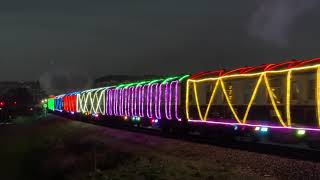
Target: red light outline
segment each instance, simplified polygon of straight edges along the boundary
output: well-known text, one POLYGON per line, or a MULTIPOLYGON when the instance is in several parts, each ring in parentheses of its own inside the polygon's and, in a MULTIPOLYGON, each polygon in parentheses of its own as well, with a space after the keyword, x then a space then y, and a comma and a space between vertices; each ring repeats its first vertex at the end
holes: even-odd
POLYGON ((298 62, 300 61, 294 59, 294 60, 287 61, 282 63, 276 64, 274 64, 270 66, 265 68, 264 71, 268 71, 273 70, 276 68, 286 65, 287 65, 286 68, 289 69, 293 67, 293 65, 297 63, 298 62))
POLYGON ((239 71, 239 74, 245 74, 254 70, 261 68, 263 68, 261 72, 265 71, 269 71, 274 70, 282 66, 285 66, 285 68, 289 69, 302 66, 309 63, 316 61, 320 61, 320 58, 312 58, 314 59, 305 60, 301 61, 296 59, 289 60, 285 62, 276 64, 265 64, 257 66, 251 67, 242 67, 228 71, 222 70, 224 69, 214 71, 210 71, 202 72, 192 75, 189 79, 193 79, 191 80, 197 79, 204 76, 212 74, 216 74, 218 77, 221 76, 225 76, 236 72, 239 71))
POLYGON ((240 74, 244 71, 253 67, 242 67, 240 68, 234 69, 227 72, 222 75, 223 76, 225 76, 233 73, 239 71, 240 74))
POLYGON ((310 59, 301 61, 293 66, 291 67, 300 67, 308 63, 310 63, 316 61, 320 61, 320 58, 312 58, 314 59, 310 59))
POLYGON ((264 65, 255 66, 243 71, 242 73, 241 71, 241 74, 245 74, 252 71, 260 68, 264 68, 264 69, 270 65, 271 64, 262 64, 264 65))
POLYGON ((217 76, 221 76, 224 72, 224 71, 222 68, 221 70, 211 71, 204 72, 198 73, 192 76, 190 79, 196 79, 202 77, 206 75, 213 74, 217 74, 217 76))

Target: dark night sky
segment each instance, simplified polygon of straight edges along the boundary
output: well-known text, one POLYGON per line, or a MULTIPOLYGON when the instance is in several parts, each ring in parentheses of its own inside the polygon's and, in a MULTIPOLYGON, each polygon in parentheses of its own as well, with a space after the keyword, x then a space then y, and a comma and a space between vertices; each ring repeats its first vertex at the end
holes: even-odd
POLYGON ((45 1, 41 0, 11 0, 6 2, 2 2, 0 8, 0 81, 9 80, 33 80, 40 79, 44 87, 49 90, 72 86, 79 87, 92 78, 110 74, 165 74, 188 73, 206 70, 212 70, 223 67, 228 68, 251 65, 280 62, 286 59, 296 58, 301 59, 319 57, 320 26, 318 22, 320 18, 320 0, 248 0, 244 1, 226 0, 222 1, 204 0, 197 1, 191 0, 163 0, 159 1, 145 0, 66 0, 45 1))

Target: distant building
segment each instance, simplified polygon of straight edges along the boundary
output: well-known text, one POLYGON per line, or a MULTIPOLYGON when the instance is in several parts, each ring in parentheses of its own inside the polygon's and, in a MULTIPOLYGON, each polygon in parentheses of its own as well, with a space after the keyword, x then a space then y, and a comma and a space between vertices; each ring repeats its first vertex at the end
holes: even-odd
POLYGON ((107 75, 109 76, 104 76, 96 79, 93 84, 94 88, 109 86, 116 85, 123 83, 134 82, 138 81, 154 79, 159 78, 163 77, 162 76, 152 75, 134 76, 124 75, 107 75))

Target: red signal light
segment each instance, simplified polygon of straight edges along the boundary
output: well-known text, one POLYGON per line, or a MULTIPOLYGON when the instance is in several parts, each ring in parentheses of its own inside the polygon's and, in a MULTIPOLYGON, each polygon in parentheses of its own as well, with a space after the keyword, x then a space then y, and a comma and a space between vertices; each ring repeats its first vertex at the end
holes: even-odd
POLYGON ((0 105, 2 107, 6 106, 5 105, 5 102, 2 102, 1 100, 0 105))

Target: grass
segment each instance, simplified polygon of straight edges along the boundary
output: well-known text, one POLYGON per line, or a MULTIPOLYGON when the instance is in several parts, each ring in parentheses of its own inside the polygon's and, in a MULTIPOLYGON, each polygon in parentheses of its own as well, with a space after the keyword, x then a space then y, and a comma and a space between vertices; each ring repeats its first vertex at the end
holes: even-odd
MULTIPOLYGON (((0 179, 44 179, 48 180, 53 179, 74 179, 115 180, 138 179, 146 180, 161 179, 165 180, 170 179, 209 179, 234 179, 242 175, 236 167, 232 166, 226 162, 215 162, 196 160, 189 158, 180 158, 185 156, 183 155, 178 156, 165 152, 156 151, 152 148, 143 146, 143 144, 135 144, 114 138, 107 135, 96 130, 96 126, 79 122, 63 120, 58 120, 52 117, 46 119, 30 118, 20 118, 15 121, 16 124, 5 127, 0 127, 0 140, 1 144, 0 153, 0 179)), ((256 179, 258 177, 249 175, 243 177, 246 179, 256 179)))

